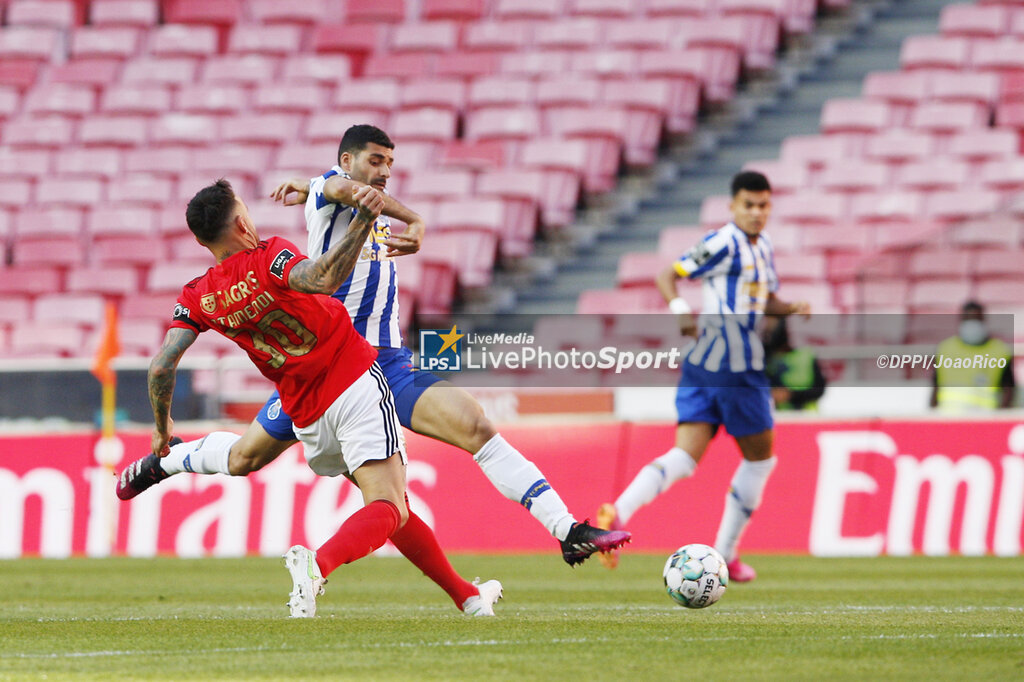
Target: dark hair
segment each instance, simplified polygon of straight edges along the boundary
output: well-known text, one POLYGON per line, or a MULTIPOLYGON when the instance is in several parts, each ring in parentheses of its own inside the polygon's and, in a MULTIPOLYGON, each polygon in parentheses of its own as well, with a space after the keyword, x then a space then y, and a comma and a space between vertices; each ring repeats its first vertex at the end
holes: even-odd
POLYGON ((230 183, 226 179, 222 178, 201 190, 190 200, 186 210, 186 220, 189 228, 192 232, 202 243, 207 244, 217 241, 226 227, 235 208, 236 202, 236 196, 230 183))
POLYGON ((970 313, 984 314, 984 308, 982 304, 975 300, 968 300, 961 306, 961 314, 970 313))
POLYGON ((389 149, 394 149, 394 144, 387 134, 378 127, 367 124, 356 124, 347 129, 341 140, 338 151, 338 159, 345 152, 356 154, 365 149, 368 144, 376 144, 389 149))
POLYGON ((746 190, 752 192, 756 192, 771 191, 771 186, 766 176, 756 171, 743 171, 734 176, 731 182, 731 196, 735 197, 741 190, 746 190))

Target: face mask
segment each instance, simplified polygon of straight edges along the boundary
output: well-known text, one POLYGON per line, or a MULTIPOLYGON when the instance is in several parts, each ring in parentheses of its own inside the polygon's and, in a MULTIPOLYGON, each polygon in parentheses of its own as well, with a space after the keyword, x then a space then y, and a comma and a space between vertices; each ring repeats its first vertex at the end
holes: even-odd
POLYGON ((987 338, 988 334, 985 324, 979 320, 972 319, 962 321, 959 326, 959 336, 962 341, 969 345, 981 345, 987 338))

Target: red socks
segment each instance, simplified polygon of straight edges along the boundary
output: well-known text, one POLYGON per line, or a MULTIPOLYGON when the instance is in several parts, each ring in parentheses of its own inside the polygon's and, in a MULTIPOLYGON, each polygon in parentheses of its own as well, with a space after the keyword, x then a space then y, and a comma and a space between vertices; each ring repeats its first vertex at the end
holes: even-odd
POLYGON ((440 546, 431 528, 419 517, 410 510, 407 523, 390 537, 391 541, 400 552, 429 578, 439 585, 453 600, 460 611, 467 598, 478 595, 477 587, 463 579, 452 567, 440 546))
POLYGON ((346 520, 335 534, 324 543, 316 552, 316 560, 322 575, 326 577, 339 566, 359 559, 380 548, 397 529, 400 522, 400 514, 395 505, 386 500, 375 500, 355 513, 346 520))

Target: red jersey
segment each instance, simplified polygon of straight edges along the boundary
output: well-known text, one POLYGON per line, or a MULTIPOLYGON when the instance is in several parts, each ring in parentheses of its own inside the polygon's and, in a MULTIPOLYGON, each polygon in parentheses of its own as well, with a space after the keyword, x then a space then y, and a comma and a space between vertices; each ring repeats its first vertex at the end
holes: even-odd
POLYGON ((306 426, 317 420, 345 389, 368 369, 377 356, 377 350, 355 331, 345 306, 338 300, 326 295, 312 295, 292 290, 287 283, 292 266, 306 258, 291 242, 278 237, 271 237, 252 249, 234 254, 184 286, 170 326, 200 332, 211 328, 230 338, 244 350, 263 375, 275 383, 280 393, 283 408, 297 426, 306 426))

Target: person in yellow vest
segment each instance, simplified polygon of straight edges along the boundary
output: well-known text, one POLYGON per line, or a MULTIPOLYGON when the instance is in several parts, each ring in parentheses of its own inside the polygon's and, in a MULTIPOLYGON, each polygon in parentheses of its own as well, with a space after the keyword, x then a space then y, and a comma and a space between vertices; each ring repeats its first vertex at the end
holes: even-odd
POLYGON ((984 307, 976 301, 968 301, 961 308, 958 334, 942 341, 937 347, 930 405, 944 412, 955 413, 996 410, 1012 406, 1015 395, 1012 348, 1002 340, 991 336, 985 322, 984 307))
POLYGON ((762 337, 766 359, 766 374, 771 384, 772 397, 777 410, 802 410, 813 411, 817 409, 817 402, 824 393, 827 381, 813 352, 805 348, 794 348, 791 343, 785 318, 770 316, 765 316, 762 337))

